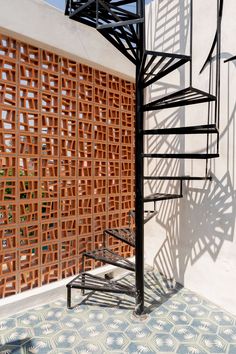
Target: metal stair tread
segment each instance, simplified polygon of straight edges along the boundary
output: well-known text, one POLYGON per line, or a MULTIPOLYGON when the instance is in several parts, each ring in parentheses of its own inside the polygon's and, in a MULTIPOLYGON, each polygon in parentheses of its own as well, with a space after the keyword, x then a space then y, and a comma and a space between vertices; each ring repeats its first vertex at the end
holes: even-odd
POLYGON ((212 176, 192 176, 186 175, 184 176, 144 176, 144 180, 148 181, 149 180, 183 180, 212 180, 212 176))
POLYGON ((135 295, 136 291, 134 286, 128 286, 118 281, 110 280, 97 276, 85 272, 80 274, 67 284, 67 288, 73 288, 89 290, 98 291, 108 292, 119 293, 123 293, 131 295, 135 295))
POLYGON ((83 253, 83 255, 93 259, 108 263, 128 270, 135 271, 135 264, 132 262, 113 252, 107 248, 101 248, 96 250, 88 252, 83 253))
POLYGON ((118 239, 133 247, 135 247, 135 235, 134 231, 130 228, 115 228, 117 229, 111 228, 113 229, 105 229, 104 232, 105 233, 118 239))
POLYGON ((196 104, 201 103, 215 101, 216 97, 212 95, 198 89, 194 88, 190 86, 190 87, 180 90, 171 94, 166 95, 160 98, 155 100, 148 103, 143 106, 143 111, 150 111, 162 109, 178 107, 183 106, 196 104))
POLYGON ((219 133, 215 124, 209 124, 207 125, 192 126, 180 127, 162 128, 146 130, 143 130, 143 134, 146 135, 166 135, 189 134, 206 134, 219 133))
POLYGON ((181 197, 184 197, 180 194, 176 194, 160 193, 156 193, 149 195, 145 197, 144 198, 143 200, 144 202, 161 201, 173 199, 183 198, 181 197))
POLYGON ((216 153, 205 153, 207 154, 197 153, 144 153, 142 156, 145 158, 164 158, 183 159, 205 159, 218 158, 220 154, 216 153))

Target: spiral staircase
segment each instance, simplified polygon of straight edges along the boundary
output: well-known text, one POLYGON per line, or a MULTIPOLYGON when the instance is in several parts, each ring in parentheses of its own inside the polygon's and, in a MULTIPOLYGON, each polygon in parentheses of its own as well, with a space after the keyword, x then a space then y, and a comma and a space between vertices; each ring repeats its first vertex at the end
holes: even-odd
POLYGON ((220 66, 219 62, 220 46, 220 25, 221 21, 220 0, 216 0, 218 9, 218 14, 215 46, 216 50, 216 63, 215 90, 214 94, 196 89, 192 84, 192 27, 193 9, 192 0, 190 0, 190 54, 186 55, 146 50, 145 37, 145 4, 143 0, 67 0, 65 14, 71 19, 95 28, 113 45, 136 66, 136 135, 135 139, 136 147, 136 169, 135 174, 136 202, 134 215, 135 219, 135 230, 130 227, 119 229, 110 229, 104 230, 104 247, 83 254, 83 260, 87 257, 120 267, 135 273, 135 285, 128 285, 121 282, 96 276, 83 272, 67 284, 68 298, 67 306, 71 309, 71 292, 74 288, 78 289, 128 294, 135 297, 136 301, 135 314, 141 316, 144 312, 144 223, 149 221, 156 213, 156 203, 166 200, 171 200, 183 197, 182 188, 183 180, 210 180, 211 178, 206 167, 204 176, 191 176, 187 175, 173 176, 169 175, 163 176, 144 176, 144 159, 203 159, 207 165, 208 160, 219 157, 219 107, 220 81, 220 66), (177 107, 183 107, 198 104, 209 104, 214 105, 214 119, 210 123, 208 117, 205 124, 146 130, 145 125, 145 112, 161 110, 177 107), (157 151, 149 153, 144 151, 144 136, 197 135, 207 135, 207 141, 204 152, 198 153, 161 153, 157 151), (190 65, 189 85, 185 88, 148 102, 144 102, 144 93, 151 85, 185 65, 190 65), (156 181, 154 180, 176 181, 180 184, 178 192, 172 193, 162 193, 156 192, 150 195, 144 195, 144 181, 156 181), (112 237, 135 248, 135 263, 130 261, 109 250, 106 243, 107 237, 112 237), (215 151, 209 151, 209 141, 211 134, 216 137, 215 151), (145 211, 144 204, 154 202, 154 208, 150 211, 145 211))

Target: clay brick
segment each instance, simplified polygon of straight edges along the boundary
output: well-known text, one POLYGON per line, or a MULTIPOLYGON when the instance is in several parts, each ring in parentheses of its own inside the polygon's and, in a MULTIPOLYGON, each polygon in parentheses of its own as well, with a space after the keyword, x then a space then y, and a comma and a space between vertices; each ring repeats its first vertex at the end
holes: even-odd
POLYGON ((0 201, 15 201, 17 196, 16 189, 16 182, 11 180, 10 181, 4 180, 5 181, 0 181, 0 201))
POLYGON ((1 202, 0 207, 0 226, 3 225, 11 225, 16 223, 17 221, 16 216, 17 212, 17 208, 15 203, 14 205, 11 201, 7 202, 1 202))
POLYGON ((122 111, 121 114, 121 121, 122 127, 127 128, 125 127, 129 128, 133 128, 134 114, 130 112, 122 111))
POLYGON ((77 185, 76 180, 73 180, 70 179, 66 180, 61 180, 60 185, 60 194, 61 198, 68 198, 68 199, 72 197, 77 197, 77 185))
POLYGON ((116 109, 120 108, 120 102, 121 104, 120 95, 118 92, 109 91, 108 94, 108 103, 109 107, 116 108, 116 109))
POLYGON ((34 89, 38 89, 39 87, 39 71, 37 68, 22 64, 19 67, 19 82, 21 86, 26 86, 29 88, 34 89))
POLYGON ((107 183, 106 179, 96 178, 96 180, 95 178, 93 182, 94 184, 94 196, 97 195, 106 195, 107 193, 107 183))
POLYGON ((26 225, 21 225, 20 230, 19 240, 19 244, 18 247, 24 248, 28 246, 36 246, 40 243, 39 226, 36 224, 27 225, 29 224, 26 225))
POLYGON ((94 70, 94 82, 96 86, 107 87, 107 73, 99 70, 94 70))
POLYGON ((29 270, 22 272, 20 272, 20 292, 23 292, 40 286, 40 279, 39 270, 37 269, 32 269, 34 270, 29 270))
POLYGON ((55 114, 59 113, 59 109, 58 96, 53 94, 48 94, 50 93, 43 92, 42 95, 42 112, 48 113, 52 113, 55 114))
POLYGON ((70 97, 76 99, 77 97, 77 82, 74 80, 69 79, 65 77, 62 77, 61 80, 61 94, 64 96, 70 97))
POLYGON ((120 192, 120 179, 114 178, 109 178, 108 183, 108 195, 115 194, 119 194, 120 192))
POLYGON ((106 125, 107 121, 107 108, 106 106, 96 105, 94 107, 94 119, 96 122, 97 123, 105 123, 106 125))
POLYGON ((108 208, 108 209, 110 212, 119 211, 120 209, 120 196, 118 195, 109 195, 108 208))
POLYGON ((133 151, 133 147, 132 145, 122 144, 121 154, 121 158, 124 160, 132 160, 134 156, 133 151))
POLYGON ((64 118, 62 116, 61 121, 61 127, 60 131, 61 133, 61 137, 70 138, 76 139, 76 120, 68 117, 64 118))
POLYGON ((35 177, 39 176, 39 160, 38 158, 26 157, 23 157, 19 158, 19 177, 35 177))
POLYGON ((0 104, 3 104, 7 106, 16 107, 17 103, 17 93, 16 86, 11 84, 0 82, 0 104))
POLYGON ((96 178, 99 177, 105 177, 107 174, 107 161, 96 160, 98 161, 94 161, 94 175, 96 178))
POLYGON ((27 134, 20 134, 19 139, 19 153, 22 155, 38 155, 39 153, 39 140, 37 135, 27 134))
POLYGON ((61 258, 62 260, 70 258, 76 256, 77 248, 77 240, 75 239, 72 239, 68 240, 62 241, 61 246, 61 258))
POLYGON ((121 193, 124 194, 122 193, 127 193, 132 194, 133 190, 132 191, 133 187, 133 180, 130 178, 126 178, 128 179, 122 179, 121 182, 121 193))
POLYGON ((79 81, 78 86, 78 98, 83 101, 92 103, 94 98, 93 91, 93 86, 87 83, 84 83, 79 81))
POLYGON ((1 156, 0 157, 0 179, 6 178, 7 177, 9 178, 16 177, 16 159, 15 157, 1 156))
POLYGON ((50 94, 58 94, 59 92, 59 79, 57 74, 42 70, 41 74, 42 90, 50 94))
POLYGON ((34 180, 28 180, 26 181, 19 181, 19 188, 20 198, 21 200, 26 199, 30 200, 33 199, 37 199, 39 196, 39 185, 38 181, 34 180))
MULTIPOLYGON (((17 288, 16 274, 13 273, 9 275, 2 278, 0 278, 0 298, 2 298, 16 294, 18 289, 17 288)), ((1 49, 0 52, 1 54, 1 49)))
POLYGON ((107 209, 107 197, 105 196, 96 196, 94 199, 94 214, 101 213, 105 213, 107 209))
POLYGON ((41 65, 42 69, 49 70, 49 71, 57 73, 59 70, 59 57, 58 55, 48 51, 43 50, 42 53, 41 65))
POLYGON ((42 177, 51 178, 58 177, 59 173, 58 172, 58 159, 52 159, 42 158, 41 165, 41 173, 42 177))
POLYGON ((59 140, 57 137, 51 136, 42 136, 41 141, 41 154, 44 155, 49 156, 53 156, 57 157, 59 153, 59 140))
POLYGON ((77 151, 77 146, 76 141, 75 139, 71 139, 67 138, 68 139, 61 138, 60 142, 61 156, 63 157, 72 158, 76 157, 77 151))
POLYGON ((0 106, 0 130, 4 130, 5 132, 9 131, 15 131, 16 129, 16 113, 15 109, 13 109, 6 107, 0 106))
POLYGON ((25 109, 36 111, 39 109, 39 93, 38 91, 22 87, 20 87, 20 93, 19 91, 20 99, 20 108, 25 109))
POLYGON ((64 260, 62 263, 62 277, 63 279, 69 277, 70 277, 76 274, 77 272, 77 263, 76 259, 70 259, 68 260, 64 260))
POLYGON ((61 224, 61 237, 62 239, 69 238, 77 236, 77 224, 75 219, 62 219, 61 224))
POLYGON ((39 247, 30 247, 28 248, 20 249, 19 254, 19 265, 21 270, 28 269, 38 266, 39 264, 40 259, 39 254, 39 247))
POLYGON ((42 265, 47 265, 51 263, 54 263, 58 261, 59 253, 59 247, 58 242, 54 243, 50 242, 50 244, 46 244, 41 247, 41 253, 42 261, 42 265))
POLYGON ((7 58, 15 60, 17 59, 18 53, 17 48, 18 50, 17 42, 15 39, 8 37, 4 35, 0 34, 0 57, 1 55, 4 59, 7 58))
MULTIPOLYGON (((92 140, 93 138, 93 124, 90 122, 79 121, 78 126, 78 138, 80 143, 80 139, 85 139, 92 140)), ((96 126, 94 126, 94 129, 96 129, 96 126)), ((95 131, 95 135, 96 137, 96 133, 95 131)))
POLYGON ((59 270, 59 264, 57 263, 49 265, 48 265, 41 268, 41 279, 42 285, 49 284, 56 281, 60 279, 59 270))
POLYGON ((78 212, 79 216, 81 215, 92 214, 92 199, 87 197, 85 198, 80 198, 78 201, 78 212))
POLYGON ((129 112, 132 112, 133 108, 133 101, 131 96, 129 95, 123 95, 122 93, 121 98, 121 109, 129 112))
POLYGON ((75 199, 69 198, 71 199, 61 199, 60 203, 61 207, 61 217, 68 217, 75 216, 76 214, 76 199, 75 199))
MULTIPOLYGON (((111 144, 111 142, 108 146, 108 160, 110 161, 114 160, 118 160, 119 162, 120 156, 120 144, 116 143, 118 144, 111 144)), ((123 145, 122 147, 122 152, 123 150, 123 145)))
POLYGON ((95 85, 94 94, 94 102, 97 104, 102 105, 106 105, 107 103, 107 90, 104 88, 96 87, 95 85))
POLYGON ((20 49, 20 61, 31 65, 38 66, 39 66, 40 54, 40 50, 37 48, 31 45, 24 43, 23 44, 21 41, 19 51, 20 49))
POLYGON ((41 227, 41 233, 42 231, 41 239, 44 244, 46 242, 58 240, 59 236, 59 224, 57 220, 52 220, 50 221, 43 221, 41 227))
POLYGON ((94 83, 93 82, 93 70, 92 68, 88 66, 83 64, 79 64, 78 67, 78 77, 80 82, 94 83))
POLYGON ((94 145, 93 141, 83 140, 79 140, 78 147, 78 157, 81 158, 85 159, 86 158, 91 159, 93 156, 94 149, 94 145))
POLYGON ((9 133, 2 131, 0 131, 0 153, 3 154, 15 154, 16 152, 16 134, 14 133, 9 132, 9 133))
POLYGON ((119 228, 121 226, 120 223, 120 214, 119 212, 111 213, 110 211, 108 221, 108 228, 119 228))
POLYGON ((100 159, 106 160, 107 156, 107 146, 106 142, 102 142, 98 141, 97 143, 97 140, 94 144, 94 158, 97 159, 102 160, 100 159))
POLYGON ((15 83, 16 81, 16 77, 17 73, 16 69, 17 67, 15 62, 7 59, 0 58, 0 80, 11 82, 11 83, 15 83))
POLYGON ((62 116, 64 116, 72 118, 76 118, 77 114, 77 107, 76 100, 74 99, 69 98, 64 96, 62 96, 61 101, 61 112, 62 116))
POLYGON ((11 250, 13 250, 16 248, 17 242, 17 237, 18 237, 16 228, 14 227, 12 228, 8 228, 0 229, 0 253, 11 250))
POLYGON ((78 230, 79 236, 84 235, 89 235, 92 231, 92 217, 90 216, 79 217, 78 230))
MULTIPOLYGON (((85 160, 79 159, 78 164, 78 176, 81 177, 91 177, 92 175, 92 161, 90 160, 85 160)), ((100 161, 96 161, 98 162, 95 162, 95 170, 96 168, 96 163, 98 163, 98 165, 100 161)), ((95 171, 95 174, 97 177, 96 173, 95 171)))
POLYGON ((111 177, 119 177, 120 175, 120 163, 117 161, 108 161, 108 176, 111 177))
POLYGON ((79 101, 78 112, 78 117, 79 119, 88 120, 92 121, 94 118, 93 110, 93 105, 90 103, 85 102, 81 101, 79 101))
POLYGON ((120 127, 121 122, 120 111, 119 109, 112 108, 108 107, 108 124, 120 127))
MULTIPOLYGON (((51 136, 58 135, 59 133, 59 118, 56 116, 45 113, 46 114, 42 114, 42 122, 41 131, 43 135, 47 135, 51 136)), ((63 135, 62 133, 61 135, 63 135)))
POLYGON ((94 232, 97 233, 103 233, 103 232, 106 227, 106 214, 95 214, 94 217, 94 232))
POLYGON ((34 112, 20 111, 19 114, 19 127, 21 132, 28 133, 38 133, 39 131, 39 124, 40 124, 39 120, 40 120, 38 112, 34 112))
POLYGON ((95 141, 97 141, 106 142, 107 140, 107 128, 106 124, 100 124, 96 122, 94 125, 94 137, 95 141))
POLYGON ((132 97, 134 94, 134 84, 132 82, 122 79, 121 80, 121 92, 127 95, 130 95, 132 97))
MULTIPOLYGON (((92 193, 92 183, 91 179, 79 179, 78 182, 78 196, 90 196, 92 193)), ((95 182, 97 181, 96 179, 95 182)))
POLYGON ((50 200, 52 199, 46 201, 42 201, 41 206, 41 218, 42 220, 55 219, 59 217, 59 204, 58 200, 50 200))
POLYGON ((108 81, 108 85, 109 89, 115 91, 115 92, 119 92, 120 90, 120 81, 121 81, 119 77, 109 74, 108 81))
POLYGON ((62 58, 61 61, 61 74, 75 79, 77 78, 77 64, 76 62, 66 58, 62 58))
POLYGON ((9 252, 4 252, 0 253, 0 277, 7 275, 11 275, 13 273, 17 270, 17 257, 16 252, 8 251, 9 252))
POLYGON ((77 166, 76 167, 77 161, 73 159, 66 159, 64 158, 60 160, 60 177, 69 177, 74 178, 76 176, 77 166))
POLYGON ((54 199, 59 197, 59 181, 57 180, 43 180, 41 183, 41 198, 44 199, 54 199))
POLYGON ((30 202, 30 199, 29 201, 22 203, 24 202, 21 202, 19 207, 20 211, 19 212, 20 222, 23 223, 29 222, 38 221, 39 217, 39 206, 37 202, 30 202))

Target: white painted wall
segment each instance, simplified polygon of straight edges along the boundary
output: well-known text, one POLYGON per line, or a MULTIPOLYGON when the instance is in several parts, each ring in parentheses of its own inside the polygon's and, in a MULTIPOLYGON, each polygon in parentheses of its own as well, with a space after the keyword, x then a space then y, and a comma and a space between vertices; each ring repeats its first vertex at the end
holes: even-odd
POLYGON ((46 49, 55 51, 60 54, 101 69, 106 69, 106 70, 124 77, 133 80, 134 76, 134 67, 128 60, 94 29, 71 20, 61 11, 41 0, 0 0, 0 32, 11 35, 16 38, 21 40, 25 40, 29 43, 34 44, 46 49))
MULTIPOLYGON (((159 213, 155 220, 150 221, 145 227, 145 254, 146 262, 156 267, 168 276, 173 277, 188 288, 200 294, 229 311, 236 314, 236 232, 235 227, 236 205, 236 145, 235 141, 236 127, 236 61, 225 64, 224 59, 236 54, 236 5, 235 0, 226 0, 224 8, 222 28, 221 81, 220 146, 220 157, 209 164, 209 170, 213 176, 213 182, 193 182, 184 184, 184 198, 176 201, 165 201, 159 205, 159 213)), ((187 31, 188 17, 187 0, 165 0, 153 1, 147 8, 147 20, 148 37, 147 41, 150 48, 177 53, 187 54, 189 41, 184 35, 187 31)), ((208 69, 200 76, 199 71, 207 57, 216 29, 216 0, 194 0, 194 39, 193 62, 193 86, 208 91, 208 69)), ((207 106, 203 104, 186 108, 169 110, 147 115, 146 124, 148 128, 166 125, 180 124, 191 125, 207 123, 207 106)), ((153 147, 171 152, 183 148, 198 152, 203 151, 203 140, 195 137, 190 139, 181 138, 176 141, 169 137, 170 146, 164 140, 159 144, 151 140, 147 142, 146 146, 149 152, 154 151, 153 147)), ((177 74, 161 80, 156 87, 152 86, 146 98, 157 95, 189 85, 189 78, 186 65, 186 69, 179 70, 177 74)), ((205 173, 201 162, 196 160, 187 163, 173 164, 169 167, 169 174, 174 172, 201 175, 205 173)), ((146 167, 146 173, 164 174, 167 167, 166 161, 158 165, 158 161, 151 161, 146 167)), ((147 183, 145 189, 147 194, 153 191, 162 189, 175 190, 171 185, 164 185, 147 183)))

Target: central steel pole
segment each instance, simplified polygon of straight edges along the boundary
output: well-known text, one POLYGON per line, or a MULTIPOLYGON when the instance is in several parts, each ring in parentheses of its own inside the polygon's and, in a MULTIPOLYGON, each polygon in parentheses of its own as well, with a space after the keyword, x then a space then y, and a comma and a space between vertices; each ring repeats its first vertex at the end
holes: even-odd
POLYGON ((137 35, 138 39, 137 44, 137 53, 136 76, 136 120, 135 143, 136 152, 135 155, 135 173, 136 171, 135 180, 136 195, 135 204, 135 215, 136 237, 136 300, 135 315, 140 316, 144 313, 144 205, 143 201, 144 195, 143 178, 144 174, 143 153, 143 121, 144 123, 143 114, 144 95, 143 82, 144 75, 142 62, 145 49, 145 0, 137 0, 137 14, 144 19, 142 23, 137 24, 137 35))

